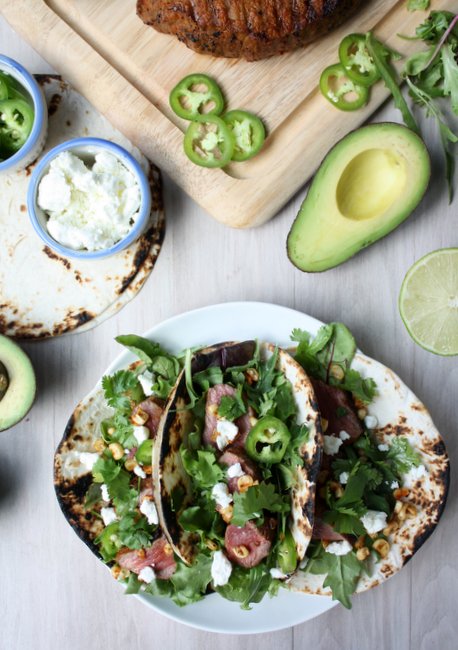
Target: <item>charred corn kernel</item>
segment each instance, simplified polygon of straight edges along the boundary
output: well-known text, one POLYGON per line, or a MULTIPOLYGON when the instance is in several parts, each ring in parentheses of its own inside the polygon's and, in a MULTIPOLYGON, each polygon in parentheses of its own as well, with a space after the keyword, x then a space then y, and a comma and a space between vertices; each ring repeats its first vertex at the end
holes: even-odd
POLYGON ((143 472, 144 470, 145 474, 150 475, 152 474, 152 466, 150 465, 143 465, 143 472))
POLYGON ((111 436, 115 433, 115 428, 113 427, 109 427, 107 430, 107 434, 111 436))
POLYGON ((249 487, 254 486, 252 485, 257 485, 259 482, 252 477, 248 475, 244 475, 240 477, 239 477, 237 481, 237 485, 239 493, 243 493, 247 491, 249 487))
POLYGON ((242 545, 233 548, 233 552, 236 556, 237 557, 242 559, 247 557, 249 554, 249 550, 246 546, 242 545))
MULTIPOLYGON (((146 552, 145 549, 141 549, 137 551, 137 553, 138 557, 143 558, 147 557, 146 556, 146 552)), ((165 548, 164 546, 164 550, 165 552, 165 548)))
POLYGON ((393 520, 389 522, 387 526, 382 531, 385 536, 389 536, 399 528, 399 522, 395 519, 393 519, 393 520))
POLYGON ((405 506, 404 510, 406 515, 406 518, 412 518, 416 516, 417 514, 417 509, 415 505, 410 503, 406 503, 405 506))
POLYGON ((216 415, 218 411, 218 405, 216 404, 210 404, 208 408, 209 414, 214 415, 216 415))
POLYGON ((398 488, 393 491, 393 495, 395 499, 399 500, 408 496, 409 494, 409 489, 405 487, 401 487, 403 488, 398 488))
POLYGON ((329 486, 331 490, 335 495, 338 499, 339 498, 343 495, 344 491, 342 487, 339 483, 334 481, 329 481, 329 486))
POLYGON ((233 514, 233 505, 229 505, 224 508, 220 510, 221 517, 222 517, 225 523, 229 523, 231 521, 233 514))
POLYGON ((394 512, 397 514, 399 514, 401 511, 403 507, 403 502, 399 501, 398 500, 395 504, 394 508, 394 512))
POLYGON ((317 478, 317 482, 320 484, 324 484, 326 481, 329 475, 329 471, 327 470, 321 470, 318 474, 317 478))
POLYGON ((250 416, 249 419, 250 425, 253 427, 257 424, 258 420, 256 417, 252 416, 250 416))
POLYGON ((384 539, 380 538, 376 540, 375 540, 373 544, 373 549, 380 555, 382 559, 386 557, 388 554, 390 549, 390 545, 388 541, 384 539))
POLYGON ((149 417, 149 414, 141 408, 137 408, 133 414, 131 416, 131 420, 132 424, 139 426, 140 426, 144 425, 147 421, 149 417))
POLYGON ((246 378, 248 383, 251 384, 257 382, 259 379, 259 375, 256 369, 252 368, 250 368, 246 370, 245 375, 246 378))
POLYGON ((163 550, 166 555, 173 555, 173 550, 172 546, 168 543, 167 542, 164 546, 163 550))
POLYGON ((322 432, 324 433, 327 431, 329 423, 327 419, 323 418, 321 418, 321 424, 322 432))
POLYGON ((114 579, 118 580, 121 574, 122 570, 120 566, 116 564, 114 564, 111 568, 111 573, 114 579))
POLYGON ((125 461, 124 466, 127 471, 133 471, 134 469, 137 465, 137 461, 133 458, 130 458, 125 461))
POLYGON ((358 409, 357 414, 359 419, 364 420, 368 413, 367 409, 363 407, 358 409))
POLYGON ((364 547, 365 545, 365 535, 361 535, 357 540, 353 547, 356 549, 360 549, 364 547))
POLYGON ((97 438, 99 439, 96 439, 93 446, 95 451, 99 453, 102 453, 106 447, 106 446, 104 442, 101 438, 97 438))
POLYGON ((345 372, 341 366, 335 363, 332 363, 330 367, 330 375, 334 378, 339 381, 343 380, 345 376, 345 372))
POLYGON ((109 446, 109 450, 111 451, 112 455, 115 460, 120 460, 124 455, 124 451, 122 446, 118 443, 111 443, 109 446))
POLYGON ((218 544, 212 540, 208 539, 206 539, 205 543, 207 548, 212 551, 216 551, 218 548, 218 544))
MULTIPOLYGON (((365 409, 366 407, 365 403, 360 399, 356 397, 353 397, 353 401, 355 405, 357 410, 361 409, 365 409)), ((367 416, 367 413, 366 414, 367 416)))
POLYGON ((362 547, 357 549, 356 556, 359 561, 362 561, 369 557, 370 553, 369 548, 365 546, 362 547))
POLYGON ((330 541, 328 540, 321 540, 322 545, 325 550, 330 543, 330 541))

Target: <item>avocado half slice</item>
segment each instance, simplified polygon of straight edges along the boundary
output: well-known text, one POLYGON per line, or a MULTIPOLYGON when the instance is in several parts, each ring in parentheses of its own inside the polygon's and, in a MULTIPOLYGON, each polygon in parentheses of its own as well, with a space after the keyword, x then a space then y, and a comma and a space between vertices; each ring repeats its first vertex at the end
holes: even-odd
POLYGON ((323 271, 337 266, 394 229, 408 217, 419 203, 427 188, 430 176, 430 158, 425 145, 421 138, 408 128, 396 123, 381 123, 366 126, 352 132, 335 145, 324 159, 312 182, 306 197, 288 235, 287 250, 290 261, 301 270, 309 272, 323 271))
POLYGON ((0 335, 0 432, 18 423, 27 414, 33 403, 36 391, 36 382, 34 370, 28 357, 19 346, 7 337, 0 335))

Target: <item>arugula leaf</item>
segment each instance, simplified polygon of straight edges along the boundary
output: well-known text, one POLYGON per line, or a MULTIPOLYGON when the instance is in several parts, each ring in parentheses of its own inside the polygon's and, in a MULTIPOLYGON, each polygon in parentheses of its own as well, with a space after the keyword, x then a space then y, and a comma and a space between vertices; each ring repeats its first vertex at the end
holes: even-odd
POLYGON ((443 67, 443 76, 444 74, 443 86, 444 94, 451 96, 451 103, 453 112, 458 116, 458 64, 456 58, 456 54, 453 49, 451 44, 444 44, 441 50, 441 56, 443 67))
POLYGON ((216 456, 214 451, 209 449, 204 451, 200 449, 194 452, 181 446, 180 451, 184 468, 188 474, 192 477, 193 483, 202 488, 211 488, 217 483, 223 480, 225 476, 225 472, 221 466, 217 464, 216 456))
POLYGON ((149 366, 157 356, 169 356, 167 352, 157 343, 136 335, 121 335, 115 338, 117 342, 124 346, 142 361, 149 366))
POLYGON ((228 583, 221 587, 217 587, 215 590, 228 600, 241 603, 241 608, 245 610, 251 609, 250 604, 260 602, 269 590, 273 581, 268 567, 264 562, 250 569, 245 569, 238 566, 234 567, 228 583))
POLYGON ((136 403, 141 402, 145 397, 144 393, 135 373, 128 370, 120 370, 112 375, 105 375, 102 379, 102 387, 104 391, 106 400, 111 407, 124 411, 130 411, 132 400, 136 403))
POLYGON ((205 532, 211 529, 216 515, 216 511, 209 509, 202 508, 199 506, 193 506, 185 509, 179 516, 179 524, 184 530, 192 532, 205 532))
POLYGON ((344 380, 341 382, 330 381, 330 383, 348 391, 352 393, 354 397, 362 401, 363 403, 368 404, 372 401, 376 394, 376 382, 371 378, 363 378, 358 371, 350 368, 346 371, 344 380))
POLYGON ((126 583, 125 595, 136 594, 140 591, 142 584, 138 577, 135 573, 131 572, 126 583))
POLYGON ((220 367, 216 366, 212 366, 204 370, 194 374, 193 379, 193 383, 199 385, 205 393, 212 386, 223 383, 224 379, 223 373, 220 367))
POLYGON ((92 483, 87 491, 85 498, 84 505, 85 510, 90 510, 92 507, 94 505, 100 501, 102 497, 101 492, 101 487, 100 483, 92 483))
POLYGON ((327 575, 322 586, 332 588, 332 600, 339 600, 346 608, 351 609, 351 596, 354 592, 358 581, 362 573, 365 569, 364 564, 357 559, 354 551, 342 556, 337 556, 327 552, 321 547, 319 553, 307 563, 305 570, 315 575, 327 575))
POLYGON ((358 515, 354 514, 351 512, 343 512, 335 510, 328 510, 323 515, 323 520, 331 525, 336 532, 343 534, 350 534, 358 537, 366 533, 365 529, 358 515))
POLYGON ((407 472, 414 467, 418 467, 422 461, 420 454, 413 449, 405 437, 397 436, 391 442, 390 447, 387 453, 388 458, 394 463, 397 471, 401 474, 407 472))
POLYGON ((243 385, 238 385, 234 396, 225 395, 221 399, 220 405, 218 407, 218 412, 219 416, 228 420, 232 421, 246 413, 247 409, 242 396, 243 385))
POLYGON ((234 526, 244 526, 247 521, 254 519, 263 519, 263 509, 273 512, 288 513, 291 509, 290 497, 286 495, 281 495, 277 493, 273 484, 262 482, 258 485, 251 486, 246 492, 242 493, 235 492, 233 496, 234 502, 233 516, 231 522, 234 526))
POLYGON ((430 4, 430 0, 408 0, 407 5, 407 7, 408 11, 425 10, 429 8, 430 4))
POLYGON ((188 566, 182 562, 177 562, 177 569, 170 579, 176 591, 171 595, 174 602, 180 606, 184 606, 202 599, 211 580, 211 567, 212 561, 211 557, 200 553, 194 560, 192 564, 188 566))

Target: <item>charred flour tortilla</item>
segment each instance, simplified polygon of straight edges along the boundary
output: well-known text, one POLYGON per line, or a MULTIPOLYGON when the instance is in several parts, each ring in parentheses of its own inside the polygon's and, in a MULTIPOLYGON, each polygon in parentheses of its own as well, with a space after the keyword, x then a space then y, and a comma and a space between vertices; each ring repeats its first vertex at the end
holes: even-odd
MULTIPOLYGON (((419 549, 435 529, 445 506, 449 484, 449 462, 444 443, 426 408, 403 382, 389 369, 380 363, 360 353, 356 353, 351 365, 364 378, 373 378, 377 386, 377 393, 367 409, 370 417, 375 417, 372 434, 383 451, 402 439, 406 440, 417 457, 417 464, 404 474, 398 495, 400 510, 410 507, 410 516, 399 520, 394 512, 395 530, 384 529, 377 534, 386 538, 389 550, 385 557, 378 557, 374 552, 368 559, 370 574, 362 573, 354 588, 357 594, 380 584, 398 572, 419 549)), ((323 586, 324 576, 311 573, 306 566, 304 570, 298 570, 289 582, 290 589, 299 592, 320 595, 331 595, 331 588, 323 586)), ((330 540, 340 542, 338 537, 330 540)))
POLYGON ((90 135, 114 141, 129 151, 140 163, 149 176, 152 198, 152 210, 148 225, 142 236, 124 251, 107 259, 91 261, 68 259, 56 253, 43 244, 34 231, 27 216, 26 199, 31 169, 0 177, 0 229, 2 233, 2 244, 0 251, 0 333, 17 338, 38 339, 91 329, 117 312, 139 292, 154 266, 160 251, 165 231, 165 220, 163 207, 160 171, 153 165, 100 115, 84 98, 58 77, 39 76, 38 79, 47 99, 49 115, 49 130, 46 151, 68 139, 90 135))
MULTIPOLYGON (((182 529, 179 523, 180 514, 192 503, 192 489, 189 476, 183 466, 180 450, 194 428, 195 418, 187 407, 189 402, 187 369, 183 370, 166 407, 166 413, 153 452, 153 472, 154 496, 158 509, 160 522, 165 533, 174 550, 185 563, 191 564, 196 552, 196 534, 182 529), (174 501, 174 494, 180 490, 184 496, 178 510, 174 501)), ((278 353, 276 367, 291 385, 295 403, 297 424, 306 426, 309 432, 306 440, 299 449, 304 464, 294 468, 291 491, 291 512, 289 525, 294 541, 298 558, 303 559, 312 533, 316 476, 320 465, 322 442, 321 438, 320 419, 311 382, 302 368, 287 352, 267 343, 262 343, 259 350, 260 360, 267 361, 278 353)), ((191 363, 191 376, 214 367, 223 371, 234 366, 244 366, 252 360, 256 346, 255 340, 239 343, 224 343, 202 350, 195 355, 191 363)), ((234 449, 235 460, 238 452, 245 458, 244 450, 234 449)))

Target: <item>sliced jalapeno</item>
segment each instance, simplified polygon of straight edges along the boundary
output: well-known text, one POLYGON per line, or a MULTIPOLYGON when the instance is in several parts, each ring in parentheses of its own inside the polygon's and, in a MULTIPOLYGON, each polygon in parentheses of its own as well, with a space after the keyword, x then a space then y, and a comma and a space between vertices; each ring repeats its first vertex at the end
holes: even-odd
POLYGON ((297 564, 297 556, 296 545, 291 532, 288 528, 279 544, 277 552, 277 561, 279 567, 283 573, 288 574, 295 571, 297 564))
POLYGON ((231 159, 234 148, 234 138, 229 128, 222 119, 214 115, 207 115, 200 121, 191 123, 186 132, 184 140, 184 150, 189 159, 196 164, 204 167, 213 168, 221 168, 228 164, 231 159))
POLYGON ((173 89, 170 94, 169 101, 172 108, 177 115, 187 120, 195 120, 208 115, 218 115, 223 111, 224 105, 224 99, 220 89, 216 83, 209 76, 202 74, 191 74, 182 79, 173 89))
POLYGON ((256 155, 262 147, 265 140, 265 129, 261 120, 256 116, 248 112, 241 110, 232 110, 224 115, 223 119, 231 131, 234 137, 234 151, 232 156, 232 160, 237 161, 244 161, 249 159, 256 155))
POLYGON ((344 68, 346 73, 351 80, 363 86, 370 86, 380 79, 380 74, 367 48, 366 41, 366 36, 362 34, 351 34, 343 39, 339 47, 339 56, 340 62, 344 68))
POLYGON ((287 427, 282 421, 275 417, 271 416, 265 416, 259 420, 255 426, 250 431, 246 440, 246 451, 251 458, 261 463, 271 464, 278 463, 282 460, 290 441, 291 436, 287 427))
POLYGON ((98 545, 100 545, 100 553, 106 562, 114 559, 118 551, 122 545, 118 540, 116 535, 117 535, 119 528, 119 522, 113 522, 106 527, 95 539, 94 542, 98 545))
POLYGON ((34 117, 34 112, 27 102, 20 98, 18 99, 9 99, 0 101, 0 142, 2 149, 13 153, 19 150, 25 143, 32 129, 34 117))
POLYGON ((137 460, 142 464, 151 465, 152 461, 152 457, 153 439, 147 439, 142 442, 137 451, 135 455, 137 460))
POLYGON ((369 93, 368 87, 359 84, 351 80, 341 64, 335 64, 326 68, 323 72, 320 79, 320 89, 325 98, 337 108, 344 111, 352 111, 362 107, 367 104, 369 93))

